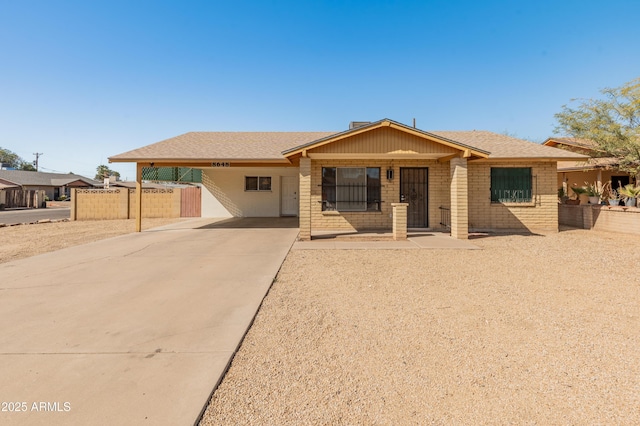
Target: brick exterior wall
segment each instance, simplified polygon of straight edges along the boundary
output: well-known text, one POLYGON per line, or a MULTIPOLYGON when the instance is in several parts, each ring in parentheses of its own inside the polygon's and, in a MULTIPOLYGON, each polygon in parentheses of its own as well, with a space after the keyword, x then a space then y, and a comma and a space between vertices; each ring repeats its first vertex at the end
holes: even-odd
POLYGON ((580 205, 568 205, 560 204, 558 207, 560 224, 573 227, 585 229, 593 229, 598 231, 622 233, 640 235, 640 208, 630 207, 604 206, 580 205))
MULTIPOLYGON (((449 162, 440 163, 435 160, 397 160, 393 161, 381 160, 311 160, 310 199, 310 212, 311 226, 313 230, 350 230, 354 231, 371 230, 392 230, 393 222, 393 213, 391 203, 400 202, 400 167, 428 167, 428 210, 430 228, 441 228, 439 206, 449 206, 450 179, 449 174, 449 162), (322 211, 322 167, 379 167, 381 175, 381 212, 350 212, 322 211), (386 171, 390 168, 394 169, 394 178, 390 181, 386 179, 386 171)), ((302 158, 301 160, 300 189, 301 200, 300 211, 300 223, 302 228, 303 220, 303 201, 305 190, 303 186, 302 158)))
POLYGON ((124 188, 119 189, 99 190, 72 190, 72 203, 76 213, 71 215, 73 220, 115 219, 129 219, 128 189, 124 188))
POLYGON ((469 229, 481 231, 497 230, 558 231, 557 185, 557 170, 555 162, 515 162, 511 163, 499 162, 470 162, 468 167, 469 185, 469 229), (490 185, 491 167, 531 167, 533 178, 533 203, 491 203, 490 185))
POLYGON ((394 240, 407 240, 407 203, 391 203, 393 211, 393 227, 392 231, 394 240))
POLYGON ((466 158, 453 158, 450 162, 450 166, 451 182, 450 187, 451 209, 450 213, 451 227, 451 236, 458 239, 467 239, 469 228, 469 172, 466 158))
POLYGON ((583 228, 583 221, 582 206, 575 205, 568 205, 558 204, 558 210, 559 224, 562 225, 579 228, 583 228))
MULTIPOLYGON (((106 190, 73 190, 71 220, 128 219, 136 217, 136 203, 135 190, 130 190, 126 188, 119 188, 106 190)), ((179 189, 143 189, 142 218, 169 218, 180 217, 181 193, 179 189)))
POLYGON ((301 158, 299 168, 299 230, 300 228, 299 237, 300 240, 311 240, 312 220, 312 208, 311 204, 312 192, 312 167, 310 158, 301 158))
MULTIPOLYGON (((180 217, 181 194, 179 189, 143 189, 142 194, 142 218, 175 218, 180 217)), ((136 207, 137 203, 135 190, 129 190, 130 204, 130 217, 135 217, 136 213, 136 207)))
MULTIPOLYGON (((428 167, 428 202, 429 228, 441 230, 439 206, 452 208, 451 197, 453 172, 450 162, 441 163, 435 160, 326 160, 311 160, 310 199, 309 205, 311 230, 350 230, 354 231, 373 230, 392 230, 393 224, 391 203, 400 202, 400 167, 428 167), (380 212, 348 212, 322 211, 322 167, 379 167, 381 171, 381 189, 382 203, 380 212), (391 182, 386 179, 386 171, 389 167, 394 170, 394 178, 391 182)), ((557 171, 555 162, 515 162, 511 163, 499 162, 467 162, 468 217, 468 229, 480 231, 500 230, 531 231, 558 231, 557 191, 557 171), (511 203, 502 204, 491 203, 490 190, 490 179, 491 167, 532 167, 534 202, 525 204, 511 203)), ((464 238, 464 221, 459 221, 457 233, 459 238, 464 238)), ((464 194, 464 186, 461 182, 456 190, 460 195, 464 194)), ((301 171, 301 203, 304 196, 301 171)), ((452 229, 455 219, 452 210, 451 215, 452 229)), ((457 160, 464 163, 465 159, 453 159, 453 164, 457 160)), ((301 227, 303 221, 301 204, 301 227)), ((462 202, 458 196, 458 203, 462 202)))

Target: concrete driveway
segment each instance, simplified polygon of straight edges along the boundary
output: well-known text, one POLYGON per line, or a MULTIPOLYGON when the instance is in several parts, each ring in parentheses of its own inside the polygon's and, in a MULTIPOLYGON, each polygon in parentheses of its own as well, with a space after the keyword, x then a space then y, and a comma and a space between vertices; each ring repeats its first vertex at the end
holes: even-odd
POLYGON ((0 378, 0 424, 187 425, 196 421, 236 350, 298 233, 297 219, 222 221, 198 219, 192 221, 70 248, 0 265, 0 378))

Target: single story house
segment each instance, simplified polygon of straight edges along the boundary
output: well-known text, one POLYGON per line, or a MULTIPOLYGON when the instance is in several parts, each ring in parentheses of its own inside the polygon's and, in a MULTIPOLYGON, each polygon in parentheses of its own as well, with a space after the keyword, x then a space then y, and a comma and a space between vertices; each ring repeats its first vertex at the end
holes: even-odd
POLYGON ((79 175, 71 174, 50 173, 18 170, 0 170, 0 184, 8 185, 25 190, 44 190, 47 197, 52 200, 55 200, 62 196, 70 197, 70 188, 82 188, 101 187, 102 183, 79 175))
POLYGON ((575 161, 558 161, 558 188, 563 188, 567 195, 573 195, 567 192, 570 187, 581 187, 585 186, 585 182, 592 184, 597 183, 599 187, 608 182, 615 188, 626 185, 633 182, 634 178, 629 173, 618 170, 618 162, 616 158, 607 157, 603 157, 597 146, 593 141, 584 139, 564 137, 553 137, 546 140, 543 145, 557 148, 585 155, 589 157, 588 159, 575 161))
POLYGON ((300 239, 310 239, 315 231, 340 230, 390 230, 394 225, 394 208, 406 208, 406 227, 425 229, 450 229, 453 237, 465 239, 470 231, 516 230, 521 231, 558 231, 557 189, 557 161, 585 161, 587 156, 486 131, 425 131, 388 119, 373 122, 352 122, 348 130, 335 132, 192 132, 110 157, 109 162, 135 162, 137 166, 137 182, 141 184, 143 167, 190 167, 202 169, 202 215, 213 217, 240 217, 299 216, 300 239))

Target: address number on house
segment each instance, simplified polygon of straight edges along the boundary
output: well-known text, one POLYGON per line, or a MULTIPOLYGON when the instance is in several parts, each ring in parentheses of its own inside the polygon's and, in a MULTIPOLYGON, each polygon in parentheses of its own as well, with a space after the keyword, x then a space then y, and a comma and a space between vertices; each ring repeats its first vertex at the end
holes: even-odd
POLYGON ((230 167, 230 163, 228 162, 212 162, 212 167, 230 167))

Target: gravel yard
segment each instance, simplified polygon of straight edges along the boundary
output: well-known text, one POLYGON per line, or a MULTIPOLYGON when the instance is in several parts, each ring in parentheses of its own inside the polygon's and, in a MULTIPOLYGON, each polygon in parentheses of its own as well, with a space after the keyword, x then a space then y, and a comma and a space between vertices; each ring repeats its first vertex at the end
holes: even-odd
MULTIPOLYGON (((135 228, 135 219, 127 220, 114 220, 58 222, 31 224, 4 227, 0 228, 0 263, 3 263, 93 241, 134 232, 135 228)), ((142 224, 143 230, 175 222, 183 219, 176 218, 160 219, 143 219, 142 224)))
POLYGON ((205 413, 201 425, 284 424, 637 424, 640 420, 640 243, 639 237, 576 230, 541 236, 493 236, 472 240, 484 250, 293 250, 288 256, 253 325, 205 413))

